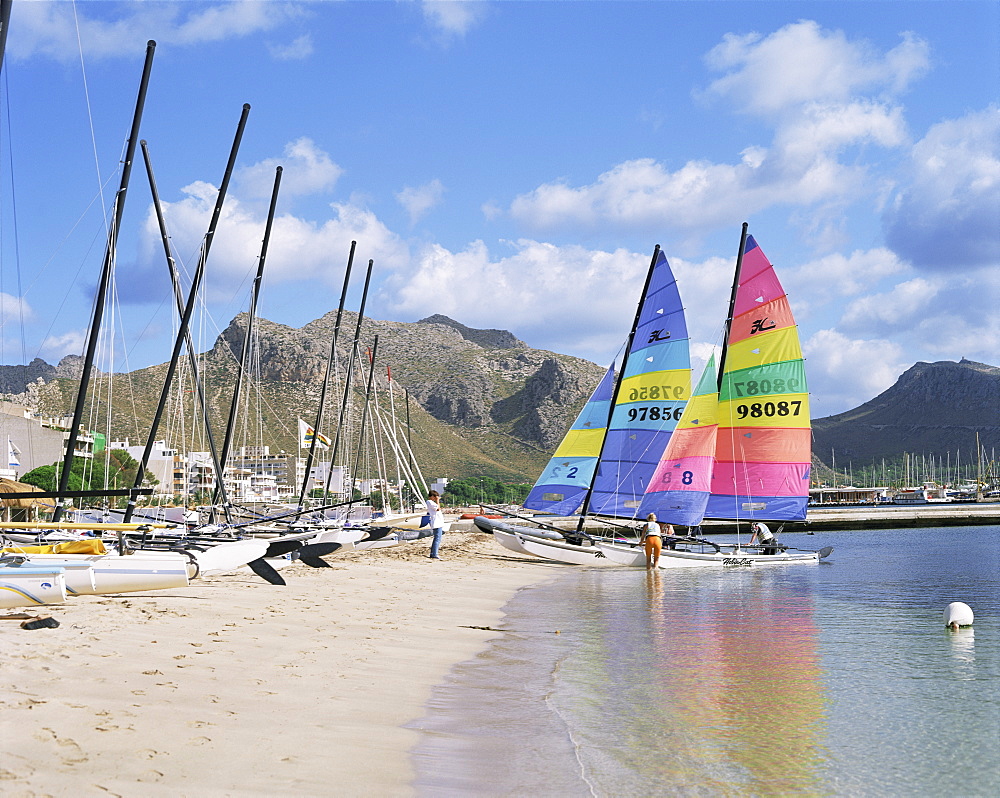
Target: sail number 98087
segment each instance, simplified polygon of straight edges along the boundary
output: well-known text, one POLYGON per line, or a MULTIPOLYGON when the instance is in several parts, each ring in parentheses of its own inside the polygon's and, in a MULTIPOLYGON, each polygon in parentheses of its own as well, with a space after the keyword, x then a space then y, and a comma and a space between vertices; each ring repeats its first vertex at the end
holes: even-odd
POLYGON ((638 388, 632 388, 629 392, 628 401, 634 401, 666 399, 680 400, 683 396, 684 390, 684 386, 655 385, 638 388))
POLYGON ((785 401, 747 404, 736 404, 736 412, 740 419, 781 416, 799 416, 802 402, 798 400, 792 401, 785 401))
POLYGON ((664 421, 671 420, 678 421, 681 416, 683 408, 681 407, 676 408, 653 406, 641 406, 628 409, 628 420, 631 421, 664 421))

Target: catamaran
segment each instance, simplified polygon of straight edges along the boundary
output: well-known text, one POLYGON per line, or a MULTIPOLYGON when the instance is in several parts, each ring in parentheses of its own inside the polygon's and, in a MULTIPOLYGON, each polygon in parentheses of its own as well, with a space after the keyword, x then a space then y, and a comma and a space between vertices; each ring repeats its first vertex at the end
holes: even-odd
MULTIPOLYGON (((832 546, 816 551, 744 545, 739 542, 740 524, 805 521, 810 481, 811 449, 809 398, 799 337, 786 294, 771 264, 744 225, 742 233, 717 377, 714 358, 710 358, 654 473, 637 513, 655 513, 659 521, 696 529, 705 519, 735 521, 738 543, 725 545, 702 541, 681 542, 663 550, 658 561, 661 568, 818 562, 830 554, 832 546)), ((632 547, 601 543, 599 547, 608 559, 625 565, 635 565, 632 547)))
POLYGON ((632 327, 625 348, 625 357, 616 379, 614 364, 610 367, 537 480, 523 506, 560 517, 580 513, 576 531, 564 532, 550 525, 547 534, 538 527, 523 526, 477 517, 474 522, 478 528, 494 533, 496 540, 507 548, 574 564, 604 564, 606 560, 594 538, 583 531, 583 519, 590 513, 634 522, 650 479, 677 424, 689 395, 691 373, 688 335, 681 296, 667 259, 658 244, 654 250, 632 327))

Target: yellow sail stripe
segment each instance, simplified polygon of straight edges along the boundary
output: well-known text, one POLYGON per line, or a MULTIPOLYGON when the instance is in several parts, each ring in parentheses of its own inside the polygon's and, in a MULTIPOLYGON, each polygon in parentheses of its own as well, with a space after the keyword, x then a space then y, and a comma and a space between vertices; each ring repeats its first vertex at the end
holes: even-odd
POLYGON ((554 453, 553 458, 572 457, 599 457, 605 433, 605 428, 593 430, 570 430, 554 453))
POLYGON ((701 428, 715 424, 718 420, 718 396, 714 393, 695 396, 690 399, 686 407, 683 415, 676 429, 701 428))
POLYGON ((802 354, 796 327, 793 326, 758 335, 731 345, 727 351, 726 371, 731 372, 765 364, 802 359, 802 354))
POLYGON ((720 402, 719 409, 720 427, 759 427, 786 428, 810 428, 809 393, 795 393, 775 395, 766 397, 746 397, 720 402))
POLYGON ((649 402, 683 400, 689 399, 691 389, 691 377, 689 369, 677 369, 645 373, 626 378, 622 381, 616 401, 618 405, 633 402, 649 402))

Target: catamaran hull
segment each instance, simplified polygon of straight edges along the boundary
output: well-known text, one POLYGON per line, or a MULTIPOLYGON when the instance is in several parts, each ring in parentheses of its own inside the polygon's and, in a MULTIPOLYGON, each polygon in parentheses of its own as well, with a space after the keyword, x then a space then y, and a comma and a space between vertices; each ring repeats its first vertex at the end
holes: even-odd
POLYGON ((81 565, 85 563, 90 567, 68 567, 64 572, 67 592, 77 595, 100 595, 184 587, 189 584, 189 578, 195 574, 195 567, 186 556, 171 553, 162 555, 94 555, 30 554, 27 561, 34 567, 56 566, 68 561, 81 565))
POLYGON ((496 529, 492 533, 495 541, 506 549, 519 554, 531 556, 536 556, 521 545, 521 538, 516 534, 496 529))
POLYGON ((711 553, 701 553, 674 551, 663 551, 658 562, 659 568, 664 569, 692 567, 763 567, 777 565, 819 563, 819 553, 805 552, 766 555, 742 551, 711 553))
POLYGON ((0 609, 60 604, 66 601, 67 593, 64 571, 57 567, 2 567, 0 571, 0 609))
MULTIPOLYGON (((663 549, 659 558, 658 567, 662 569, 701 567, 752 567, 787 564, 816 563, 820 560, 820 552, 783 552, 772 555, 768 555, 740 550, 713 552, 698 552, 663 549)), ((618 546, 601 543, 600 547, 606 557, 618 564, 638 567, 646 565, 644 553, 641 559, 636 557, 633 550, 618 546)))
POLYGON ((618 565, 606 557, 598 545, 581 546, 567 543, 520 536, 520 543, 528 553, 546 559, 568 564, 590 566, 618 565))

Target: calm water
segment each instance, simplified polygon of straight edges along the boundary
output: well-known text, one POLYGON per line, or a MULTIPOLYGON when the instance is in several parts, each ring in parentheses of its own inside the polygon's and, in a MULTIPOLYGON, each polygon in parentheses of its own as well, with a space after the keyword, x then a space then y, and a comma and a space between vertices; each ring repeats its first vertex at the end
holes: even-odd
POLYGON ((822 564, 718 571, 681 570, 648 574, 643 570, 571 567, 556 581, 521 591, 508 606, 503 635, 477 658, 458 667, 434 694, 426 717, 412 725, 425 731, 414 755, 421 795, 762 795, 997 796, 1000 787, 1000 526, 783 535, 785 544, 813 548, 834 544, 834 554, 822 564), (944 628, 943 609, 955 599, 969 604, 977 615, 973 629, 950 632, 944 628))

